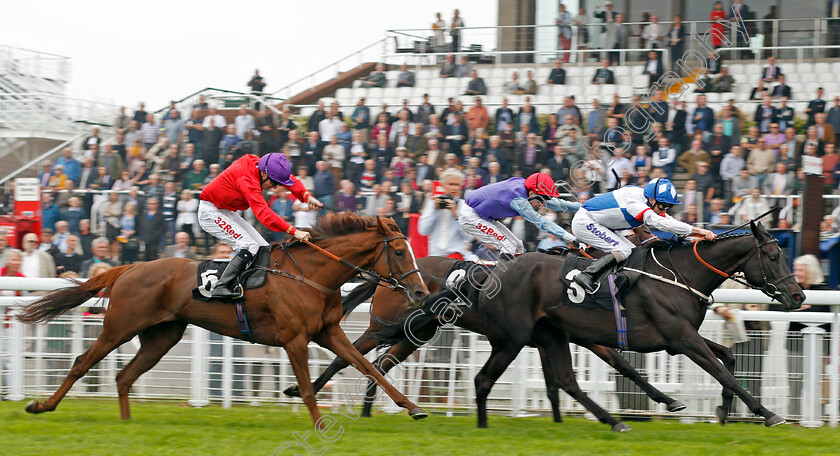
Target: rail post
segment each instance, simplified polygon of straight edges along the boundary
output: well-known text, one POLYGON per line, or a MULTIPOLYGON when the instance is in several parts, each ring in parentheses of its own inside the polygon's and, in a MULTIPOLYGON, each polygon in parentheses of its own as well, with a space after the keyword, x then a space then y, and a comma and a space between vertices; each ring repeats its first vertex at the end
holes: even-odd
POLYGON ((192 354, 190 378, 190 399, 187 403, 193 407, 202 407, 207 406, 209 402, 206 397, 206 389, 205 387, 207 378, 205 366, 206 356, 207 330, 200 327, 192 327, 192 354))
POLYGON ((9 335, 10 335, 9 345, 11 356, 10 391, 6 399, 13 401, 20 401, 24 399, 23 390, 23 360, 24 362, 23 352, 24 336, 23 323, 16 318, 16 311, 10 321, 9 335))
POLYGON ((825 330, 817 326, 810 325, 800 331, 804 334, 804 371, 803 386, 804 394, 802 410, 803 418, 799 425, 808 428, 821 427, 824 423, 820 418, 821 401, 822 353, 821 347, 823 334, 825 330))

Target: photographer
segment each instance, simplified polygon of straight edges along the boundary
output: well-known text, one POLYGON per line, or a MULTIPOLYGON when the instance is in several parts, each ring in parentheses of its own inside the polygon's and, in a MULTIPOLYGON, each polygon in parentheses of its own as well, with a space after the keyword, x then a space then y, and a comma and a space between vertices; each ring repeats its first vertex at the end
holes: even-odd
POLYGON ((437 195, 426 201, 418 223, 418 230, 421 235, 428 236, 428 250, 429 256, 444 256, 462 260, 475 258, 467 244, 473 239, 460 226, 458 222, 458 210, 464 203, 462 199, 462 190, 464 179, 463 173, 453 168, 444 171, 441 175, 441 183, 446 193, 441 195, 437 195))

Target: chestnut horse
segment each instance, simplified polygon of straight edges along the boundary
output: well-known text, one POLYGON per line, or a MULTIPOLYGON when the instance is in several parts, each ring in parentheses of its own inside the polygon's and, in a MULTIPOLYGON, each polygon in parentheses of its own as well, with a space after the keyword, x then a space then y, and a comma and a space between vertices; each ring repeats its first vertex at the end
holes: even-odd
MULTIPOLYGON (((314 341, 349 362, 361 372, 377 381, 392 399, 417 420, 428 415, 386 381, 378 371, 352 345, 339 325, 343 315, 339 287, 358 273, 372 280, 387 280, 392 288, 402 290, 409 301, 418 305, 428 297, 428 290, 419 272, 410 246, 392 219, 362 217, 349 212, 323 216, 311 230, 313 247, 298 242, 272 252, 273 269, 284 274, 269 274, 264 287, 245 291, 247 314, 254 343, 285 347, 301 391, 301 395, 317 427, 320 417, 310 379, 308 363, 308 342, 314 341), (320 248, 339 258, 328 256, 320 248)), ((116 376, 122 419, 130 418, 128 395, 131 386, 139 376, 153 367, 182 337, 187 324, 191 323, 226 336, 242 338, 234 306, 228 302, 200 302, 192 298, 192 291, 197 285, 198 262, 179 258, 167 258, 139 264, 116 267, 75 286, 55 291, 26 307, 18 318, 25 323, 46 322, 81 304, 104 289, 103 296, 110 296, 110 305, 105 315, 102 332, 90 348, 77 358, 67 377, 57 391, 43 402, 31 402, 25 409, 32 414, 54 410, 75 382, 114 349, 138 335, 141 346, 134 358, 116 376)))

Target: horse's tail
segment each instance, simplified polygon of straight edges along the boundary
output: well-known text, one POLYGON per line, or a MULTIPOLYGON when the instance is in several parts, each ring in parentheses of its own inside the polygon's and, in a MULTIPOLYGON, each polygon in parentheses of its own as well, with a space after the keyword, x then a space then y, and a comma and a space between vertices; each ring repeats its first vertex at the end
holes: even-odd
POLYGON ((98 295, 102 289, 101 297, 108 297, 117 279, 134 265, 133 264, 114 267, 105 272, 96 275, 85 282, 71 279, 76 285, 56 290, 50 293, 25 307, 17 317, 21 321, 25 323, 45 323, 84 303, 89 299, 98 295))
POLYGON ((359 305, 374 295, 378 284, 370 282, 366 282, 355 287, 346 297, 342 299, 343 315, 346 315, 353 311, 359 305))
POLYGON ((429 298, 424 306, 404 312, 394 324, 381 325, 372 331, 371 335, 381 345, 394 345, 403 340, 407 339, 414 343, 424 344, 414 335, 429 326, 442 324, 437 318, 450 307, 446 305, 437 305, 439 300, 445 299, 449 302, 455 301, 456 295, 452 290, 444 290, 429 298))

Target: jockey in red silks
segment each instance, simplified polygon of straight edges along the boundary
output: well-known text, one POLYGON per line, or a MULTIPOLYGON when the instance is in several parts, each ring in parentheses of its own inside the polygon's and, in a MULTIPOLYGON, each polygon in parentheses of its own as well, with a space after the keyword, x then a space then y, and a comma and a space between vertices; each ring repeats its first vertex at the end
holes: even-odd
POLYGON ((253 155, 244 155, 209 183, 201 193, 198 214, 199 224, 206 232, 231 245, 236 254, 221 276, 212 293, 213 298, 234 299, 242 297, 242 288, 238 283, 238 277, 256 255, 260 247, 269 245, 251 225, 235 212, 251 208, 257 219, 266 227, 274 231, 285 232, 300 240, 307 240, 310 236, 309 232, 297 230, 273 211, 263 196, 263 192, 281 185, 287 187, 294 196, 314 210, 324 205, 308 192, 301 181, 291 175, 291 165, 283 154, 271 153, 259 158, 253 155))

